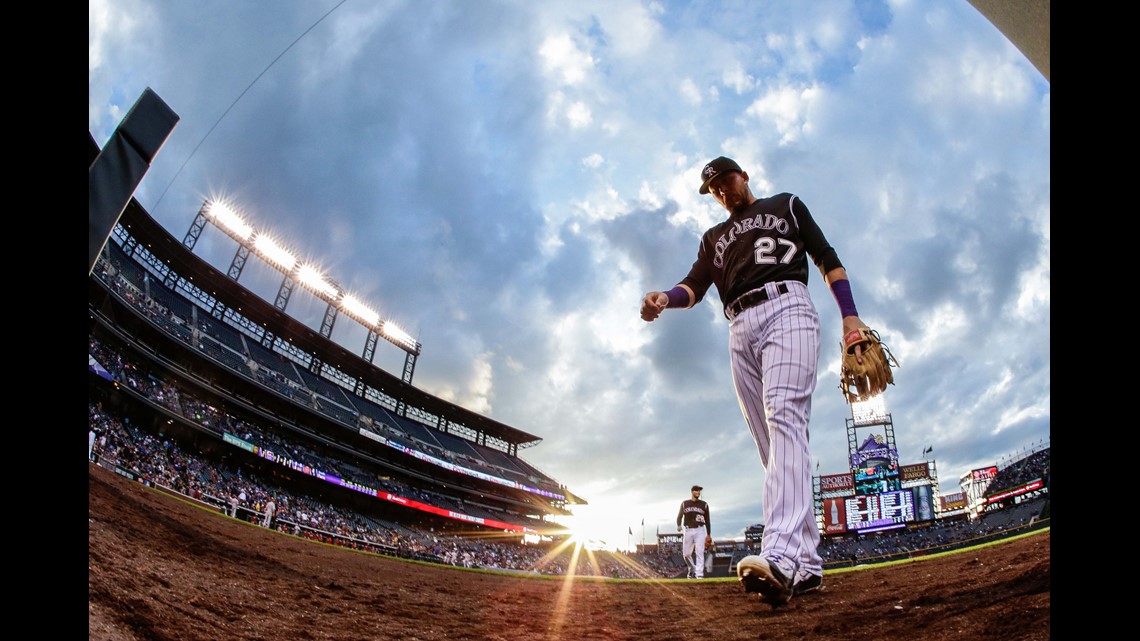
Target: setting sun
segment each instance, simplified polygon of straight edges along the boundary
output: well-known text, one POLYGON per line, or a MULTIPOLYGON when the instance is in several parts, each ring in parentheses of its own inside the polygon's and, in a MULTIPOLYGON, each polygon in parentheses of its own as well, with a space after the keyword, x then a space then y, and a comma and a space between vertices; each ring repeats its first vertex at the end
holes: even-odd
POLYGON ((635 539, 633 535, 633 520, 622 507, 608 509, 600 505, 576 506, 573 516, 563 518, 560 522, 569 534, 570 541, 588 550, 631 551, 641 542, 639 538, 635 539))

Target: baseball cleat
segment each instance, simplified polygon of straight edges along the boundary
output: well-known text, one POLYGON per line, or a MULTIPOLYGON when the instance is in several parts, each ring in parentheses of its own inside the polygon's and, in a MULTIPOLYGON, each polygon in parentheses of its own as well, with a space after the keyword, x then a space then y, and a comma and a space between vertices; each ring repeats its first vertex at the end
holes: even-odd
POLYGON ((821 590, 823 586, 823 577, 820 575, 812 574, 802 569, 796 572, 795 579, 793 583, 792 592, 793 596, 798 596, 803 594, 821 590))
POLYGON ((776 607, 786 604, 792 596, 791 582, 787 575, 779 568, 777 564, 757 555, 751 555, 742 559, 737 565, 737 573, 746 593, 760 593, 762 601, 776 607))

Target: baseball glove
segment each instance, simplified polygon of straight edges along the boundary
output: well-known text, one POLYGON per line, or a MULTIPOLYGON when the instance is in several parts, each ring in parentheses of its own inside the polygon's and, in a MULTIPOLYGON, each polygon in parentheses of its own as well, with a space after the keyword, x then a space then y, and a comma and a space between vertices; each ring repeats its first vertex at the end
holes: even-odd
POLYGON ((888 384, 895 384, 891 367, 898 367, 898 363, 889 349, 880 339, 876 331, 865 327, 846 333, 841 344, 842 352, 840 382, 840 388, 847 402, 866 401, 882 393, 888 384), (856 359, 856 346, 861 347, 862 364, 856 359))

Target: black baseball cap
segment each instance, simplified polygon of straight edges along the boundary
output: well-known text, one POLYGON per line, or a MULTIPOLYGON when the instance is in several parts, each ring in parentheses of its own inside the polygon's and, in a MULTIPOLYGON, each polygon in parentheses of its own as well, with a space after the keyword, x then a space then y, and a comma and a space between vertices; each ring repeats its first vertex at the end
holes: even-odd
POLYGON ((693 485, 691 489, 691 491, 702 491, 703 489, 704 488, 698 485, 693 485))
POLYGON ((702 183, 699 192, 701 195, 709 193, 709 184, 718 176, 725 172, 733 171, 742 173, 743 171, 739 165, 733 160, 727 157, 721 156, 711 161, 705 165, 701 172, 701 177, 702 183))

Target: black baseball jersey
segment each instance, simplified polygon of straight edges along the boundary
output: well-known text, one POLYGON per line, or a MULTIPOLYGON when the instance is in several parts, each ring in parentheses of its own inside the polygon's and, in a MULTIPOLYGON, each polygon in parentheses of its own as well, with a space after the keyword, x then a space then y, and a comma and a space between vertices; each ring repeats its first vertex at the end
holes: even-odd
POLYGON ((678 526, 685 525, 683 526, 689 528, 705 526, 710 536, 711 534, 711 518, 708 505, 705 501, 698 499, 686 499, 681 504, 676 520, 678 526))
POLYGON ((724 307, 740 296, 769 282, 792 280, 808 284, 807 254, 823 273, 842 266, 836 252, 827 240, 807 208, 795 194, 782 193, 766 198, 762 198, 733 212, 727 220, 707 230, 702 237, 696 260, 681 284, 687 285, 695 295, 694 306, 701 301, 710 286, 715 284, 724 307))

